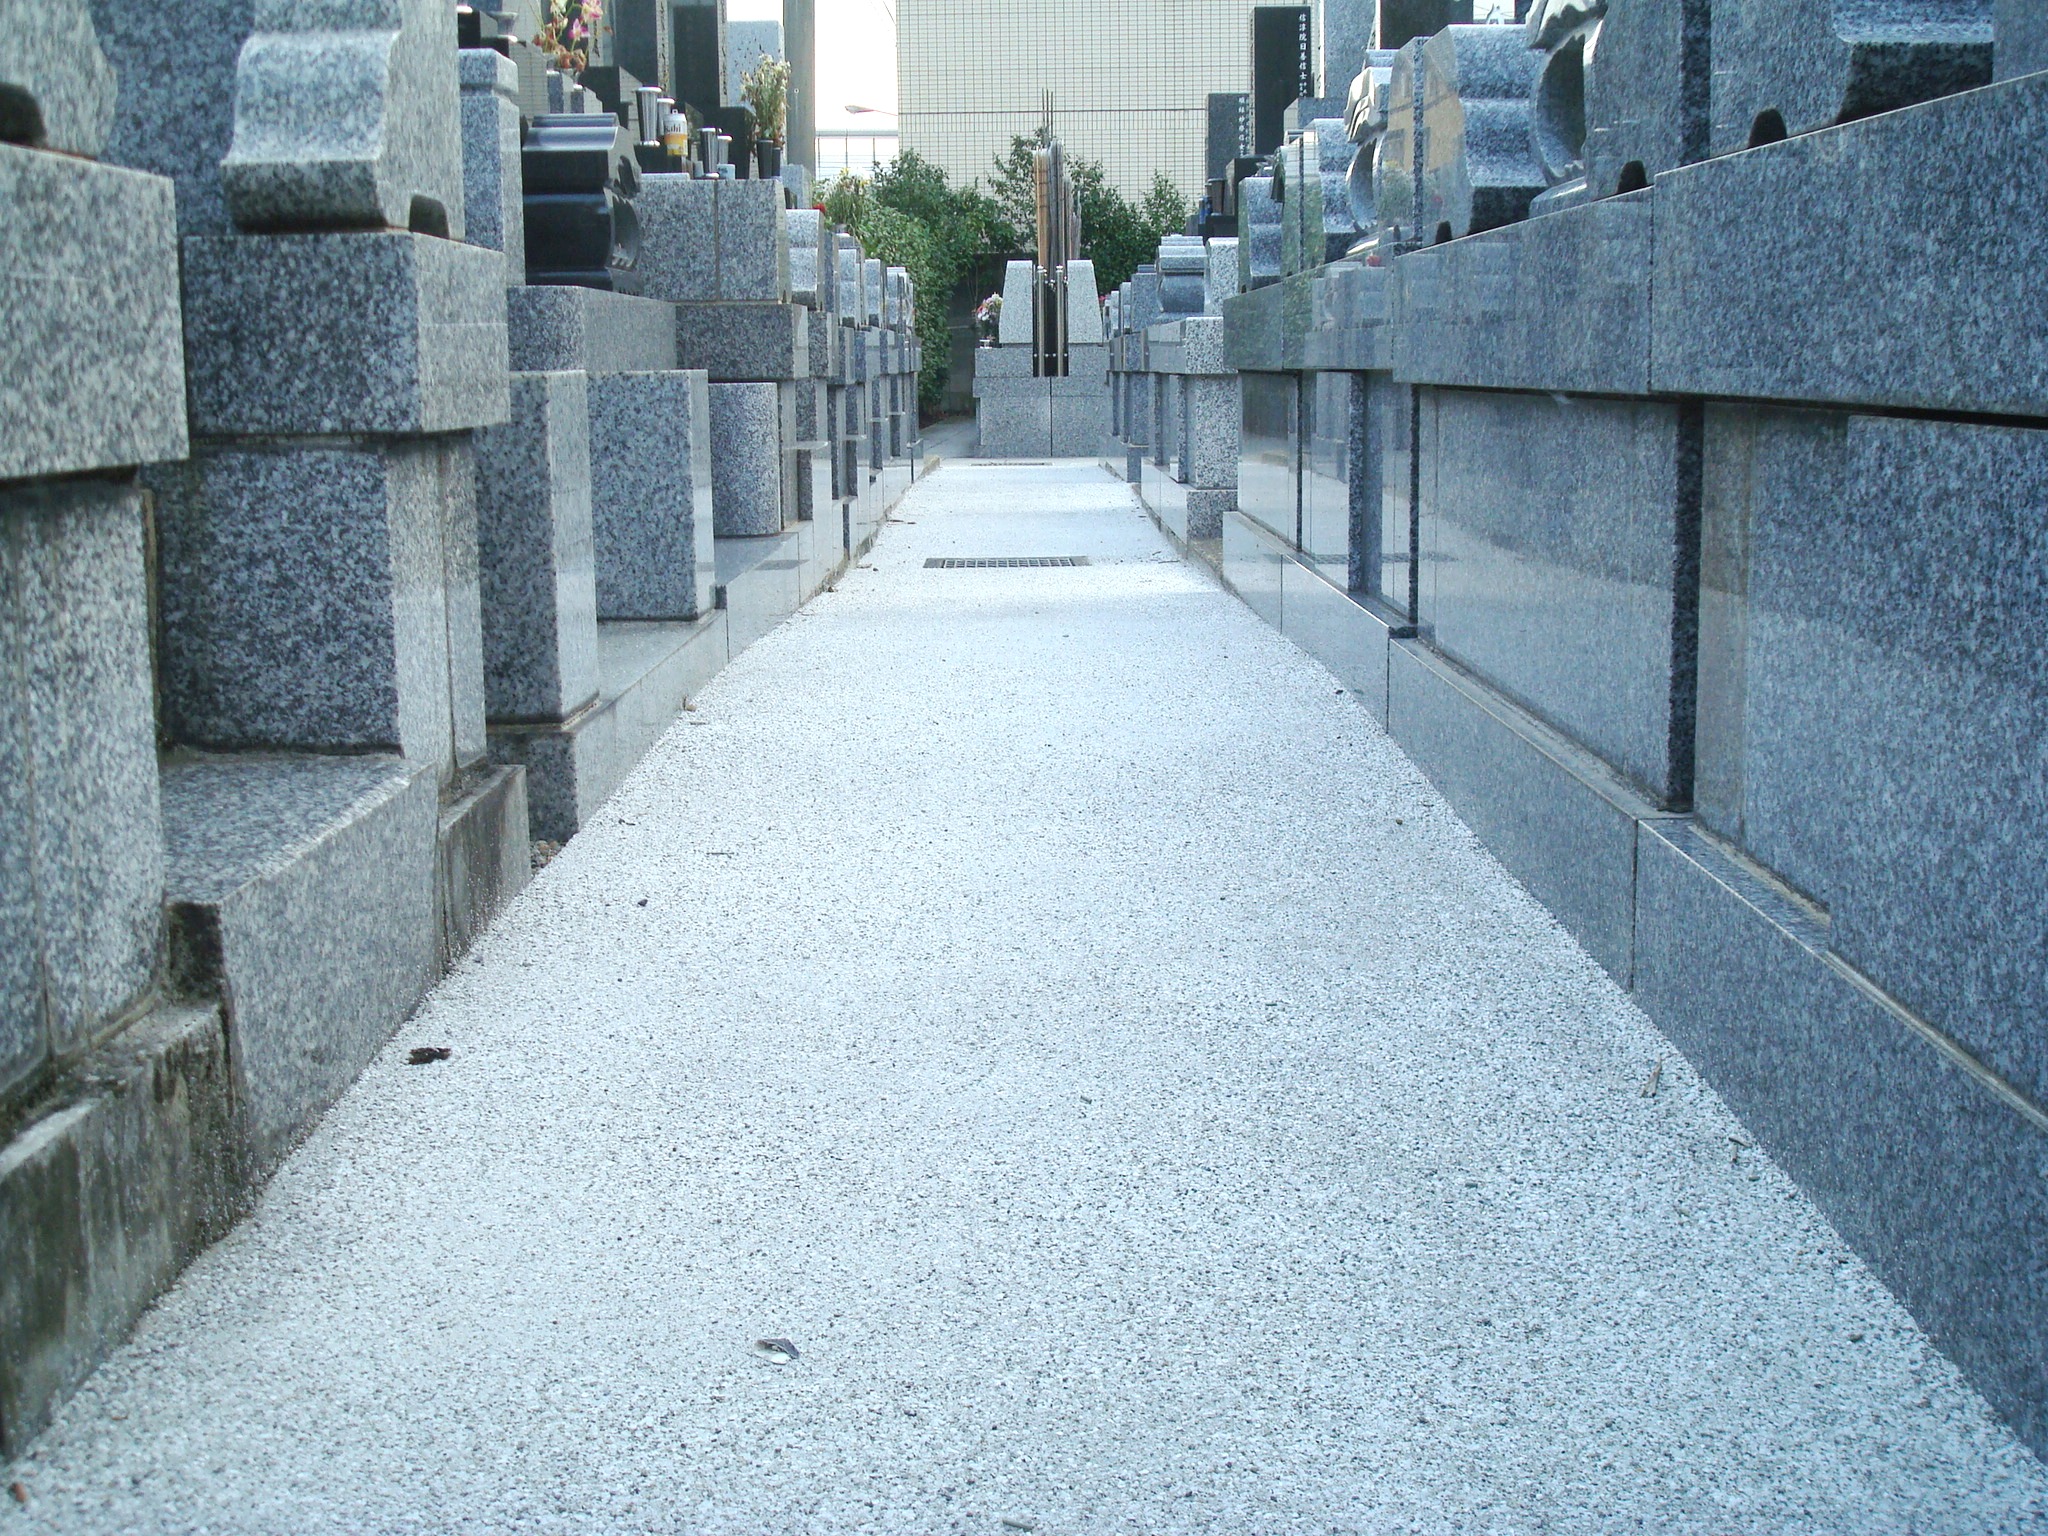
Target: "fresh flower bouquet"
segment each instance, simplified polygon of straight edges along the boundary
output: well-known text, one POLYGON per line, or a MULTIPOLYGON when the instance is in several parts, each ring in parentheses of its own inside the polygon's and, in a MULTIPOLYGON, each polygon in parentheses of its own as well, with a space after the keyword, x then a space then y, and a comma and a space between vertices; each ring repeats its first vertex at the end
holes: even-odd
POLYGON ((784 133, 791 66, 785 61, 771 58, 763 54, 755 68, 742 78, 741 93, 754 114, 756 135, 759 139, 780 143, 784 133))
POLYGON ((534 45, 550 57, 557 69, 570 73, 580 73, 589 67, 590 47, 596 26, 603 14, 603 0, 547 0, 547 20, 533 40, 534 45))
POLYGON ((992 293, 974 310, 974 319, 982 342, 986 344, 994 341, 998 333, 1003 300, 1000 293, 992 293))

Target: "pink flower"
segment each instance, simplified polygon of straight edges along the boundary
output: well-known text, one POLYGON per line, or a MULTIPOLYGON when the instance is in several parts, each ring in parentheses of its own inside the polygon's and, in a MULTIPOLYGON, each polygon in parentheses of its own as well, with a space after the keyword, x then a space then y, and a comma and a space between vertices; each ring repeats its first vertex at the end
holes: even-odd
POLYGON ((568 35, 572 41, 582 39, 588 35, 588 29, 584 21, 580 18, 570 24, 568 35))

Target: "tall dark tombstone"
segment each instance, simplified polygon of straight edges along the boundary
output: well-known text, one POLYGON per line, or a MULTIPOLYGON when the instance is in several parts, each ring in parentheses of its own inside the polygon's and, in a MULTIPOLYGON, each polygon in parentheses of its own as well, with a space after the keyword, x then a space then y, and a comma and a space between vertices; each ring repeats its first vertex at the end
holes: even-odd
POLYGON ((1251 153, 1250 97, 1244 93, 1210 93, 1207 99, 1207 131, 1205 165, 1205 180, 1214 181, 1228 176, 1232 162, 1251 153))
POLYGON ((671 95, 707 115, 723 105, 723 62, 725 55, 725 8, 715 0, 692 0, 686 4, 671 4, 671 95))
POLYGON ((670 41, 662 24, 669 0, 611 0, 604 13, 603 29, 609 40, 609 64, 633 76, 639 83, 658 85, 665 94, 670 93, 668 47, 670 41))
POLYGON ((1316 96, 1313 49, 1312 10, 1307 4, 1255 5, 1251 11, 1253 152, 1262 157, 1279 148, 1285 136, 1285 110, 1295 101, 1316 96))
POLYGON ((1386 50, 1398 49, 1414 39, 1433 36, 1448 26, 1470 24, 1475 20, 1472 0, 1378 0, 1378 16, 1375 47, 1386 50))

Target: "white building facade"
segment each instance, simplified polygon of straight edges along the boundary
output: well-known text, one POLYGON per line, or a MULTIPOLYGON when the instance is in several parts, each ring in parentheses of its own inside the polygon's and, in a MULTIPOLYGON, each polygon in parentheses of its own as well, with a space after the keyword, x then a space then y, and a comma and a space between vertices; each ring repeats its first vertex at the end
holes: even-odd
POLYGON ((1072 155, 1101 162, 1111 183, 1134 201, 1148 189, 1155 171, 1164 171, 1190 202, 1202 196, 1208 94, 1246 91, 1250 76, 1250 0, 898 0, 897 37, 901 145, 943 168, 956 185, 986 177, 1015 135, 1031 133, 1043 120, 1043 93, 1051 91, 1054 128, 1072 155))

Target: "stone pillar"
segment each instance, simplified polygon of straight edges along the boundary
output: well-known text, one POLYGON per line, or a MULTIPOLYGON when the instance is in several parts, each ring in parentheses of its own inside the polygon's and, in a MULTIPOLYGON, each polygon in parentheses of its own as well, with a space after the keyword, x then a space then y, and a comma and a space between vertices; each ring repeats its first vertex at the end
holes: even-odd
POLYGON ((707 391, 702 372, 676 369, 675 308, 658 300, 575 286, 518 287, 508 292, 514 420, 480 434, 482 554, 485 579, 489 735, 494 760, 525 765, 533 837, 560 843, 581 827, 727 653, 723 614, 715 613, 707 391))
POLYGON ((720 451, 713 469, 715 528, 721 537, 777 534, 796 517, 796 383, 809 377, 809 309, 792 301, 790 230, 779 182, 695 180, 679 176, 645 177, 640 199, 642 292, 677 304, 678 357, 686 367, 705 371, 713 419, 747 433, 742 441, 713 429, 720 451))

